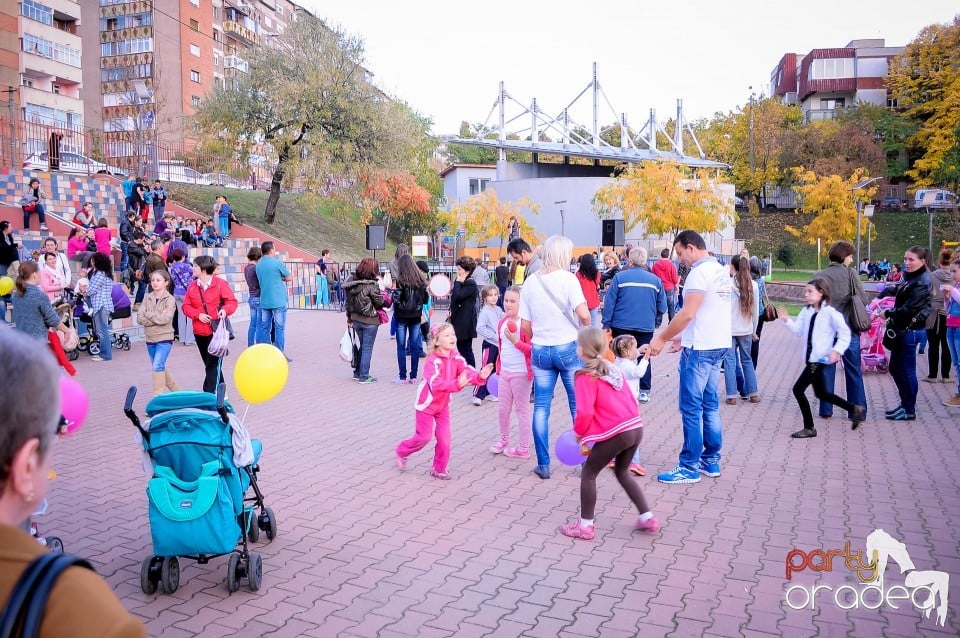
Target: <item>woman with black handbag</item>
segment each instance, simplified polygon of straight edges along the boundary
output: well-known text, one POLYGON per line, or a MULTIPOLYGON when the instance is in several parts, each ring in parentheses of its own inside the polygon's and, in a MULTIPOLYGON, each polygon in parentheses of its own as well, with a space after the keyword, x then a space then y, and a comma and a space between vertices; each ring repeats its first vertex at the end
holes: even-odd
POLYGON ((891 351, 890 372, 899 392, 900 404, 896 408, 886 411, 886 419, 898 421, 911 421, 916 419, 916 398, 918 390, 918 382, 916 374, 916 360, 917 338, 915 330, 923 328, 930 310, 931 278, 927 268, 926 249, 920 246, 913 246, 907 250, 904 256, 904 277, 897 288, 894 308, 884 311, 887 319, 884 346, 891 351))

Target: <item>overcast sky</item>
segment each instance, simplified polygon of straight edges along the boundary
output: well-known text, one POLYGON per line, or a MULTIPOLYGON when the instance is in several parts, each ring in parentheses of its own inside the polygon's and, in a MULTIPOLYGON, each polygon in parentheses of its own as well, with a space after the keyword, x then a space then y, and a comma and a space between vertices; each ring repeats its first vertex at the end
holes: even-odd
MULTIPOLYGON (((855 38, 885 38, 887 46, 905 46, 926 24, 951 21, 960 10, 957 0, 875 0, 865 3, 842 0, 807 0, 803 2, 776 2, 768 0, 632 0, 624 3, 560 2, 487 0, 483 2, 370 0, 327 2, 299 0, 327 22, 365 39, 367 67, 375 74, 378 86, 434 120, 433 133, 457 133, 460 121, 483 122, 496 99, 499 81, 504 80, 507 92, 526 105, 535 97, 540 107, 556 115, 590 83, 592 62, 598 62, 600 84, 614 108, 639 128, 654 107, 661 122, 674 115, 677 97, 684 100, 685 115, 691 120, 734 108, 748 101, 751 84, 757 93, 768 93, 770 73, 785 52, 805 53, 814 48, 842 47, 855 38)), ((573 115, 584 122, 590 114, 589 96, 584 96, 573 115)), ((601 106, 601 124, 615 120, 608 106, 601 106)))

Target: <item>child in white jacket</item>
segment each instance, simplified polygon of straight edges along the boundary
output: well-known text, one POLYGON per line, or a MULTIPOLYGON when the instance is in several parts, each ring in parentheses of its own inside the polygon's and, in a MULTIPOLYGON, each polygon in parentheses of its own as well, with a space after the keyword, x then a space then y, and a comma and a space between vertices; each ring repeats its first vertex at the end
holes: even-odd
MULTIPOLYGON (((639 401, 639 382, 646 372, 648 365, 647 359, 638 359, 638 345, 636 339, 631 335, 620 335, 612 340, 610 347, 615 357, 614 364, 623 374, 635 400, 639 401)), ((640 463, 638 447, 628 469, 638 476, 645 476, 645 470, 640 463)))
POLYGON ((851 333, 842 315, 829 305, 830 295, 829 287, 825 279, 815 278, 806 285, 804 299, 807 305, 800 312, 796 320, 790 319, 785 308, 780 308, 779 314, 793 333, 805 339, 804 368, 792 389, 803 416, 803 429, 792 434, 792 438, 809 438, 817 436, 810 405, 804 393, 808 386, 813 385, 815 396, 821 401, 826 401, 854 415, 852 421, 852 430, 858 428, 865 415, 865 406, 853 405, 826 389, 823 374, 825 366, 836 363, 849 346, 851 333))

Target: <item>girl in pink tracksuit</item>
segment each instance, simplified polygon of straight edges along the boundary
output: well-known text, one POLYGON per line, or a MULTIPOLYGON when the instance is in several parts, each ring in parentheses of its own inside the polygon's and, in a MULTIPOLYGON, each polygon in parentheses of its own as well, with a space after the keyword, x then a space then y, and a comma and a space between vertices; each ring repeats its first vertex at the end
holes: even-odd
POLYGON ((661 526, 654 517, 640 488, 627 469, 642 438, 643 424, 636 401, 621 370, 604 359, 607 343, 605 335, 599 328, 589 327, 580 330, 577 340, 577 352, 584 365, 575 375, 575 391, 577 410, 573 430, 583 446, 593 444, 582 470, 580 491, 581 503, 580 519, 560 528, 564 536, 588 540, 593 539, 595 534, 594 515, 597 496, 596 478, 612 459, 615 463, 614 472, 619 483, 640 513, 636 526, 640 531, 657 532, 661 526))
POLYGON ((500 436, 489 450, 495 454, 502 453, 509 458, 530 459, 529 449, 532 432, 532 413, 529 398, 533 377, 531 359, 532 346, 529 336, 523 334, 519 329, 519 318, 520 290, 519 286, 512 286, 504 292, 504 305, 505 315, 499 322, 497 328, 499 355, 496 365, 499 378, 499 416, 500 436), (519 431, 518 444, 515 448, 510 446, 510 420, 512 411, 516 411, 519 431))
POLYGON ((401 442, 396 449, 396 464, 401 471, 405 470, 409 456, 427 445, 433 437, 435 424, 436 443, 433 467, 430 473, 435 478, 446 480, 450 478, 447 472, 447 464, 449 460, 451 435, 449 406, 451 394, 461 391, 467 385, 483 385, 493 370, 493 364, 487 364, 479 372, 468 365, 456 349, 457 337, 453 326, 446 322, 431 328, 428 349, 429 353, 424 363, 422 380, 417 390, 416 409, 416 431, 414 436, 401 442))

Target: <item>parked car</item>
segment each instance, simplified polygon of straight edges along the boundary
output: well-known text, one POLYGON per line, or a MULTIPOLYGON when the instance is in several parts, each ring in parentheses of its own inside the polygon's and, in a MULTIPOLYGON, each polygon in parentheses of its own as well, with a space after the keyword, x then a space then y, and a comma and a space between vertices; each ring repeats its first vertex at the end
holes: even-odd
MULTIPOLYGON (((67 173, 88 175, 93 174, 109 174, 122 177, 126 175, 126 170, 97 161, 80 154, 72 152, 60 152, 60 172, 67 173)), ((23 169, 49 172, 48 152, 32 153, 23 163, 23 169)))
POLYGON ((951 209, 957 207, 957 195, 950 191, 939 189, 922 189, 915 192, 914 208, 919 209, 931 208, 934 209, 951 209))
POLYGON ((906 207, 904 201, 899 198, 893 197, 888 197, 883 199, 880 205, 880 208, 895 210, 901 210, 906 207))
POLYGON ((227 188, 236 189, 242 188, 240 184, 236 179, 225 173, 206 173, 202 176, 206 183, 213 186, 219 186, 227 188))
POLYGON ((205 178, 205 176, 194 169, 184 165, 182 162, 159 162, 157 167, 158 177, 162 182, 175 182, 201 185, 205 185, 209 183, 205 178))

